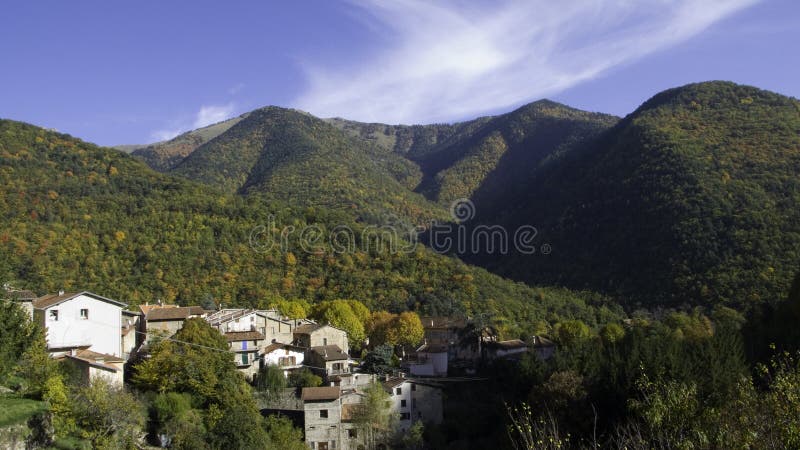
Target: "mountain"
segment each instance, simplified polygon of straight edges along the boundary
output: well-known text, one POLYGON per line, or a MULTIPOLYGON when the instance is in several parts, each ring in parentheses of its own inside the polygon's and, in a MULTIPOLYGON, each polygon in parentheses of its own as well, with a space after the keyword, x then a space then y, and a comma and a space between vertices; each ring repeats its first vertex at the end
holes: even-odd
POLYGON ((421 177, 411 188, 445 207, 458 198, 471 198, 480 188, 486 193, 485 200, 489 203, 510 194, 505 191, 528 177, 548 160, 560 157, 580 142, 593 137, 616 123, 620 119, 610 115, 586 112, 546 100, 542 100, 524 106, 512 112, 492 117, 484 117, 451 125, 443 124, 407 126, 400 125, 366 124, 338 119, 328 119, 333 124, 351 135, 383 149, 401 155, 419 167, 421 177))
POLYGON ((472 225, 492 223, 512 229, 528 223, 538 228, 538 240, 553 246, 551 255, 463 255, 467 260, 480 263, 501 274, 529 282, 598 289, 645 305, 726 303, 747 309, 751 306, 784 298, 800 257, 800 106, 797 100, 766 91, 721 81, 693 84, 659 93, 595 140, 585 143, 520 186, 523 194, 507 198, 501 207, 477 216, 472 225))
POLYGON ((226 131, 248 115, 247 114, 184 133, 170 140, 156 143, 145 146, 135 146, 127 145, 114 147, 131 154, 142 160, 154 169, 163 172, 169 171, 191 153, 200 146, 226 131))
POLYGON ((247 194, 258 193, 273 199, 290 202, 309 207, 321 207, 348 210, 361 221, 383 224, 390 218, 411 224, 423 224, 433 219, 446 217, 445 211, 418 194, 412 192, 402 183, 415 176, 416 166, 411 162, 392 152, 387 152, 365 142, 354 139, 328 123, 303 112, 275 107, 268 107, 251 112, 237 124, 210 141, 198 147, 170 172, 175 174, 211 185, 231 193, 247 194))
POLYGON ((346 213, 319 207, 313 209, 270 200, 258 193, 242 196, 152 170, 130 155, 19 122, 0 119, 0 257, 0 280, 41 293, 61 289, 90 289, 133 305, 154 300, 191 304, 215 302, 231 306, 263 307, 280 298, 316 301, 343 298, 359 299, 372 308, 396 311, 414 309, 426 314, 487 313, 498 319, 512 336, 531 332, 538 323, 576 317, 597 325, 599 314, 606 318, 619 312, 597 295, 556 288, 534 288, 504 279, 421 247, 375 246, 377 239, 365 233, 366 227, 346 213), (349 247, 328 236, 348 230, 352 230, 349 247), (305 230, 317 231, 324 239, 311 240, 305 230))
POLYGON ((170 172, 235 193, 308 207, 334 208, 362 223, 420 223, 448 217, 446 210, 457 199, 469 199, 469 221, 460 225, 471 236, 490 227, 505 227, 509 241, 521 226, 535 226, 534 255, 490 252, 486 242, 468 249, 448 249, 467 261, 522 282, 601 291, 633 305, 710 305, 722 303, 745 308, 784 297, 799 256, 798 174, 798 100, 725 81, 693 84, 659 93, 625 118, 582 111, 544 99, 505 114, 458 123, 409 126, 359 123, 338 118, 322 120, 302 112, 275 108, 260 109, 190 153, 170 172))

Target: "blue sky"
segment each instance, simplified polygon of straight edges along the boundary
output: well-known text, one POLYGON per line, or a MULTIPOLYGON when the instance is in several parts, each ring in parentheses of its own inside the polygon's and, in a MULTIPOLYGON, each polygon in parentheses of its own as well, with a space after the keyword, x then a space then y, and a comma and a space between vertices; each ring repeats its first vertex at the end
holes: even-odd
POLYGON ((800 97, 800 66, 796 47, 800 39, 800 3, 793 0, 542 0, 488 2, 392 0, 277 2, 146 1, 128 2, 5 1, 0 19, 0 117, 20 120, 55 129, 103 145, 153 142, 266 105, 297 107, 318 115, 394 123, 448 122, 504 111, 540 98, 550 98, 579 108, 625 115, 659 90, 695 81, 726 79, 800 97))

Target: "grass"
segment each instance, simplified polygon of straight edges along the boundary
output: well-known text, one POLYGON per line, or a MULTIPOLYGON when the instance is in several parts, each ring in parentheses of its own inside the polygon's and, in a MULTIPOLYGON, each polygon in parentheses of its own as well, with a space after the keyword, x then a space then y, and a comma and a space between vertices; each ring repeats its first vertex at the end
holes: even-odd
POLYGON ((0 427, 8 426, 26 422, 33 415, 45 409, 44 402, 10 396, 0 396, 0 427))

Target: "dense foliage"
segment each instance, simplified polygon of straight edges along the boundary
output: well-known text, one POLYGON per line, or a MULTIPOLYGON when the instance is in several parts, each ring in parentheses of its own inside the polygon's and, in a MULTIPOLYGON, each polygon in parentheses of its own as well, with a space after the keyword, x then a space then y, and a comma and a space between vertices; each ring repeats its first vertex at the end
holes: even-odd
POLYGON ((170 140, 143 146, 122 146, 121 150, 129 152, 156 170, 163 172, 169 171, 200 146, 224 132, 244 118, 247 114, 218 123, 184 133, 170 140))
POLYGON ((498 209, 484 213, 479 207, 476 223, 499 223, 513 229, 525 223, 538 227, 538 240, 551 244, 552 255, 479 255, 469 258, 508 276, 538 283, 548 283, 598 290, 645 304, 727 304, 747 309, 765 302, 775 302, 785 296, 800 256, 800 182, 796 174, 800 173, 800 102, 763 90, 722 82, 688 85, 658 94, 609 131, 526 179, 516 178, 525 194, 508 196, 498 209))
POLYGON ((378 246, 375 235, 364 233, 367 225, 355 221, 351 215, 322 208, 298 207, 265 199, 257 195, 237 196, 152 171, 130 156, 32 126, 6 120, 0 123, 0 226, 0 278, 41 293, 85 288, 131 304, 157 300, 187 304, 266 307, 286 300, 303 299, 313 303, 344 298, 360 300, 371 310, 385 310, 396 313, 411 309, 427 314, 492 312, 510 336, 528 333, 527 324, 577 317, 592 324, 603 323, 602 316, 620 314, 613 306, 592 308, 609 302, 590 293, 575 293, 564 289, 534 288, 505 280, 451 258, 440 256, 419 246, 405 251, 392 251, 389 245, 378 246), (316 242, 300 232, 310 224, 325 237, 342 224, 353 230, 352 246, 343 248, 328 238, 316 242))
POLYGON ((256 191, 266 197, 302 205, 346 210, 363 221, 385 224, 389 217, 395 217, 413 224, 420 224, 435 218, 444 217, 444 211, 402 186, 390 172, 399 170, 404 173, 400 157, 392 153, 384 153, 377 157, 373 148, 360 141, 348 138, 344 133, 327 123, 312 116, 296 111, 270 107, 254 111, 226 132, 195 150, 174 169, 174 173, 221 188, 229 192, 251 193, 256 191))

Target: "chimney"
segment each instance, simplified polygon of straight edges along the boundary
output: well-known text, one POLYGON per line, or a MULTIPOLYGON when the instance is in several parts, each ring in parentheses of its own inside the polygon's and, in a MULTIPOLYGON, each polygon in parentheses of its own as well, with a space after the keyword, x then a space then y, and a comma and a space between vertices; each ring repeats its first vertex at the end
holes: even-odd
POLYGON ((65 291, 62 289, 58 291, 58 295, 60 296, 64 295, 65 291))
POLYGON ((387 373, 385 374, 384 375, 384 381, 389 381, 390 379, 390 375, 391 374, 387 373))
POLYGON ((335 384, 332 380, 330 383, 330 387, 334 387, 335 385, 335 384))
POLYGON ((70 351, 70 355, 72 356, 76 356, 76 349, 72 348, 70 351))

